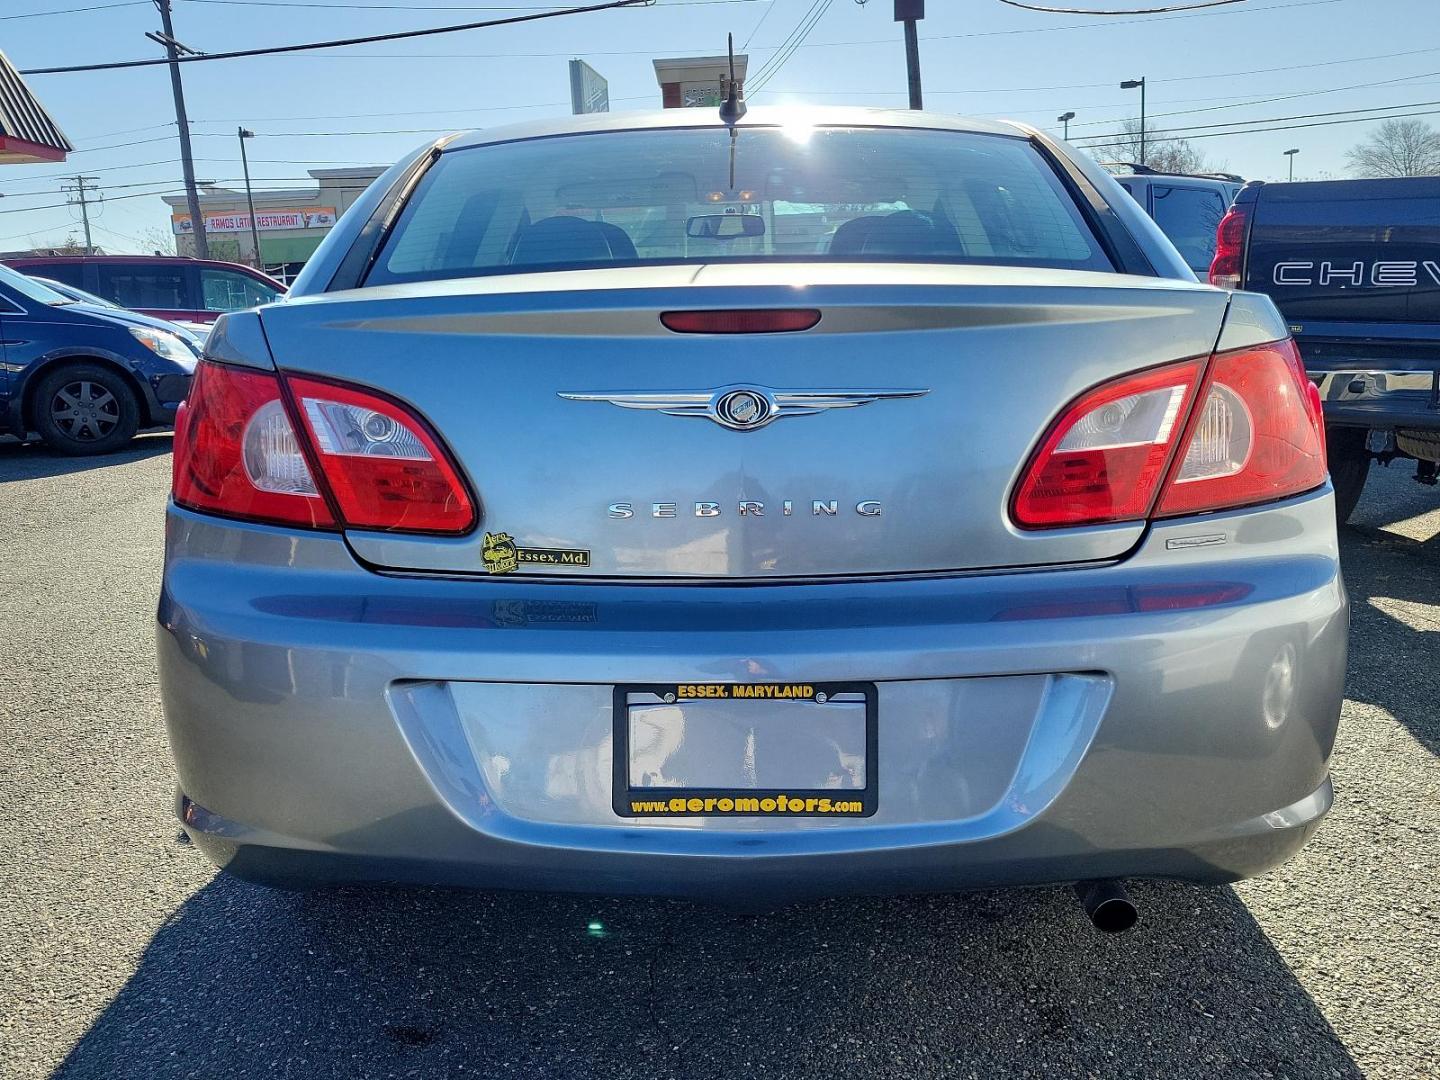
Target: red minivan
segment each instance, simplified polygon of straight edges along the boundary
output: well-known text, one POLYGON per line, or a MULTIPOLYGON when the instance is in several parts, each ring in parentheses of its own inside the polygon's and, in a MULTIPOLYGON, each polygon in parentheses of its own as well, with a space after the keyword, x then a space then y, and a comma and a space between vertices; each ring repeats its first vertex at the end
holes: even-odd
POLYGON ((274 301, 285 293, 285 285, 254 269, 240 264, 178 256, 117 255, 113 256, 37 256, 8 259, 7 264, 26 274, 46 277, 80 288, 134 311, 173 321, 211 323, 222 313, 249 308, 274 301))

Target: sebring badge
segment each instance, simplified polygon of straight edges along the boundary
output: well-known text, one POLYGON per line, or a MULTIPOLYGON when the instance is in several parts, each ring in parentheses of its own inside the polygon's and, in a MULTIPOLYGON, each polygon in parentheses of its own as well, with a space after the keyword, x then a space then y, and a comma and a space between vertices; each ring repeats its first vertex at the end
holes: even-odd
POLYGON ((745 431, 758 429, 779 418, 811 415, 833 409, 858 407, 884 399, 912 398, 929 394, 929 389, 908 389, 782 390, 750 385, 730 385, 707 390, 685 391, 584 392, 560 392, 559 396, 568 400, 606 402, 623 408, 658 411, 668 415, 706 418, 732 430, 745 431))

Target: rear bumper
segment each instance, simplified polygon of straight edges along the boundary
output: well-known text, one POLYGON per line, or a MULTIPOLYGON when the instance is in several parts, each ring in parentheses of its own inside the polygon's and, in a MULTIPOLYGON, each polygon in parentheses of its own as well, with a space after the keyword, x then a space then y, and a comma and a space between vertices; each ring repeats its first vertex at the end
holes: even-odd
POLYGON ((617 893, 671 893, 749 902, 848 892, 932 891, 1118 876, 1163 876, 1215 883, 1258 873, 1290 856, 1311 834, 1331 802, 1327 768, 1342 693, 1347 613, 1328 491, 1267 508, 1158 526, 1124 564, 1020 574, 779 586, 545 584, 387 577, 361 570, 339 538, 222 522, 171 508, 158 648, 167 721, 179 772, 181 821, 202 850, 236 874, 283 884, 385 880, 617 893), (880 810, 865 820, 619 818, 611 808, 610 688, 614 683, 867 681, 878 686, 880 810), (1199 548, 1166 543, 1200 536, 1225 538, 1199 548))
POLYGON ((1323 361, 1307 360, 1307 372, 1320 391, 1326 423, 1384 429, 1399 428, 1429 430, 1440 429, 1440 364, 1397 367, 1350 358, 1323 361))

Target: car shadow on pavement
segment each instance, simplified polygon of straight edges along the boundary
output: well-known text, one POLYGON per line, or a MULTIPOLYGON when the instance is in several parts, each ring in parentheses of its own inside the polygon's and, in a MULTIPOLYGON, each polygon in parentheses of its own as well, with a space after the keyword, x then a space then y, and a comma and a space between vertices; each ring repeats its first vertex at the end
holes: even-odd
POLYGON ((1232 889, 1137 882, 1142 923, 1129 934, 1111 938, 1091 929, 1069 889, 1018 890, 947 896, 833 900, 754 915, 676 901, 376 888, 289 895, 219 876, 187 902, 151 941, 132 977, 53 1075, 66 1078, 264 1077, 513 1076, 558 1078, 979 1076, 1354 1077, 1361 1071, 1232 889))
POLYGON ((0 439, 0 484, 12 481, 38 479, 96 470, 122 465, 171 452, 173 439, 170 431, 142 433, 120 450, 107 454, 77 457, 59 454, 39 442, 23 443, 11 438, 0 439))

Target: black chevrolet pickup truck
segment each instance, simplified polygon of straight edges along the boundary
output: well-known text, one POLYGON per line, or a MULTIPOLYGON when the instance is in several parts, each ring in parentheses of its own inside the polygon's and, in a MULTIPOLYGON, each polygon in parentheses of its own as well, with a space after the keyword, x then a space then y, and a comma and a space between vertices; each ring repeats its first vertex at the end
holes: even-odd
POLYGON ((1435 486, 1440 458, 1440 176, 1296 183, 1253 182, 1242 188, 1221 224, 1210 279, 1215 285, 1268 293, 1287 320, 1324 403, 1330 463, 1340 521, 1347 520, 1359 497, 1372 460, 1415 459, 1417 481, 1435 486))

